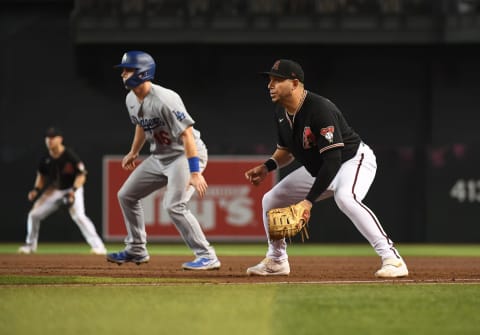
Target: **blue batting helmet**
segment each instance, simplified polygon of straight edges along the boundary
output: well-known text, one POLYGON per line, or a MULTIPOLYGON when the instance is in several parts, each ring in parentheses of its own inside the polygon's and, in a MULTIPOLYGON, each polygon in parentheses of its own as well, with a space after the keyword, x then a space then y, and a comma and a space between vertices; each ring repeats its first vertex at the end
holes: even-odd
POLYGON ((128 51, 123 55, 121 63, 115 66, 117 68, 125 68, 136 69, 133 75, 125 81, 125 86, 130 89, 134 88, 146 81, 154 79, 156 65, 154 59, 148 54, 144 52, 140 51, 128 51))

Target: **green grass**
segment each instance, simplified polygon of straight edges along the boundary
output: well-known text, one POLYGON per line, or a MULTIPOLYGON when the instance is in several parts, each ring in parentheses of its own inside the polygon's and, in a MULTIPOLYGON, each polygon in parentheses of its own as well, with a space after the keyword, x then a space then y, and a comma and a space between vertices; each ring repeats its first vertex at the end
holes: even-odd
POLYGON ((273 335, 290 334, 418 334, 426 335, 457 334, 477 334, 480 327, 480 302, 479 295, 480 285, 451 285, 447 284, 401 285, 384 284, 378 285, 288 285, 273 284, 269 285, 197 285, 101 287, 97 286, 79 287, 0 287, 0 328, 3 334, 147 334, 243 334, 273 335))
MULTIPOLYGON (((200 279, 152 278, 106 278, 71 276, 8 276, 0 276, 0 334, 28 335, 41 334, 100 334, 104 335, 139 334, 214 334, 241 335, 324 334, 332 335, 363 334, 420 334, 424 335, 477 334, 480 327, 480 284, 425 284, 417 283, 337 284, 239 284, 233 285, 201 284, 200 279)), ((366 244, 303 244, 295 242, 289 245, 289 255, 348 256, 375 256, 372 248, 366 244)), ((403 256, 480 256, 480 245, 400 244, 398 248, 403 256)), ((213 243, 219 256, 236 255, 264 256, 266 244, 233 244, 213 243)), ((88 254, 90 248, 84 243, 69 244, 41 243, 38 254, 88 254)), ((191 255, 190 250, 183 244, 150 243, 149 250, 152 255, 191 255)), ((19 244, 0 244, 0 265, 2 254, 15 254, 19 244)), ((107 244, 109 250, 120 250, 124 244, 107 244)))
MULTIPOLYGON (((290 256, 303 255, 326 256, 375 256, 373 249, 367 243, 359 244, 321 244, 294 242, 288 245, 288 251, 290 256)), ((480 256, 480 244, 398 244, 397 247, 403 256, 480 256)), ((219 243, 212 243, 219 256, 238 255, 263 256, 266 251, 266 243, 231 244, 219 243)), ((89 254, 89 248, 86 243, 40 243, 38 251, 39 254, 89 254)), ((191 251, 182 243, 149 243, 148 248, 151 255, 192 255, 191 251)), ((0 254, 9 254, 16 253, 21 243, 0 243, 0 254)), ((124 245, 120 243, 112 243, 107 245, 108 250, 113 251, 124 249, 124 245)))

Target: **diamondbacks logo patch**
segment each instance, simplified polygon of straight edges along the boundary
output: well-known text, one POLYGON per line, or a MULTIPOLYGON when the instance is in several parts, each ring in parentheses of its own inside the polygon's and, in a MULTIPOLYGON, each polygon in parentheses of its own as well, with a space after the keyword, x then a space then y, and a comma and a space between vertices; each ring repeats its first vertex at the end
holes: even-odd
POLYGON ((335 129, 334 126, 329 126, 325 128, 323 128, 320 130, 320 134, 325 137, 325 138, 329 143, 333 143, 333 134, 335 129))
POLYGON ((62 175, 63 174, 69 175, 74 174, 75 170, 73 164, 69 162, 67 162, 64 166, 62 171, 62 175))
POLYGON ((305 149, 309 149, 315 146, 316 146, 316 138, 312 131, 310 127, 305 127, 303 133, 303 148, 305 149))
POLYGON ((274 70, 278 71, 280 63, 280 60, 277 60, 272 67, 272 70, 274 70))

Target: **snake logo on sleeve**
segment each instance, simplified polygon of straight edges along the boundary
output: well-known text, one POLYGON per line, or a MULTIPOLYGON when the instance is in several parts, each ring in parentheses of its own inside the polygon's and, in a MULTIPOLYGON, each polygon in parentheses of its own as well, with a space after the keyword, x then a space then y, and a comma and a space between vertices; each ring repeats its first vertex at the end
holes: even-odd
POLYGON ((329 143, 333 143, 333 135, 335 128, 334 126, 328 126, 330 127, 323 128, 320 130, 320 134, 325 137, 325 138, 329 143))

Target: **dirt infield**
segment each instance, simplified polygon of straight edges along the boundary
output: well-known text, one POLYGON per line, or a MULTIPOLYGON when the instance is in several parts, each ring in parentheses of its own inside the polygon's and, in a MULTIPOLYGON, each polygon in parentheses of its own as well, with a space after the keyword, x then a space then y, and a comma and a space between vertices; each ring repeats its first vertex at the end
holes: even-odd
MULTIPOLYGON (((109 277, 124 278, 163 278, 168 282, 178 282, 215 283, 304 282, 370 282, 376 280, 373 274, 380 264, 378 257, 342 257, 290 256, 291 276, 269 277, 250 277, 245 274, 247 267, 254 265, 260 261, 262 257, 244 256, 221 256, 222 268, 217 271, 186 271, 181 269, 181 263, 192 260, 189 256, 152 256, 150 262, 139 266, 129 263, 120 266, 107 262, 103 256, 78 255, 40 255, 0 255, 0 275, 67 276, 109 277)), ((406 261, 411 275, 404 279, 397 279, 397 281, 414 282, 480 282, 480 257, 407 257, 406 261)))

